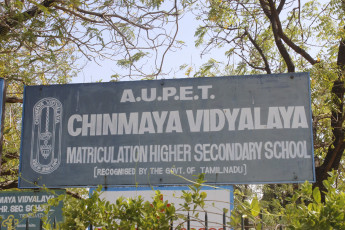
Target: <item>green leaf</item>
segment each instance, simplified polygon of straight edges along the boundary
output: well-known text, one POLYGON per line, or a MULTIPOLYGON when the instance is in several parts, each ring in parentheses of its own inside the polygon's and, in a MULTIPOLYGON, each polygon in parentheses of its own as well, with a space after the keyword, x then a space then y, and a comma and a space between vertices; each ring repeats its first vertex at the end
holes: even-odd
POLYGON ((321 195, 318 187, 316 187, 315 189, 314 187, 313 193, 313 197, 314 199, 318 204, 321 203, 321 195))
POLYGON ((251 214, 254 216, 258 216, 260 212, 260 207, 259 202, 257 197, 253 197, 255 198, 253 199, 250 206, 251 210, 251 214))
POLYGON ((256 227, 255 229, 257 230, 261 230, 262 228, 262 224, 260 222, 256 227))
POLYGON ((205 192, 201 192, 200 196, 203 200, 204 199, 207 197, 207 193, 205 192))

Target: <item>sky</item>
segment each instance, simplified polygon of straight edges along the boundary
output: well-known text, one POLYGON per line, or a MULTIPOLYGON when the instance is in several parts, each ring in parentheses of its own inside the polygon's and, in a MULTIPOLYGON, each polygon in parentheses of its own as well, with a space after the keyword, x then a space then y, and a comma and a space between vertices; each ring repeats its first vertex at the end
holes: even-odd
MULTIPOLYGON (((181 20, 179 24, 179 30, 177 40, 181 40, 185 42, 185 46, 180 50, 173 52, 169 51, 166 57, 165 62, 163 68, 166 70, 173 69, 168 76, 164 76, 164 78, 171 78, 175 77, 180 78, 184 78, 188 76, 184 75, 185 70, 176 73, 181 65, 185 64, 197 66, 200 66, 208 61, 210 57, 210 55, 205 56, 201 58, 200 55, 202 48, 195 47, 194 42, 195 40, 194 33, 197 27, 197 22, 192 14, 186 14, 181 20)), ((78 61, 80 66, 85 66, 77 76, 77 77, 72 80, 73 83, 86 83, 99 81, 106 82, 112 80, 110 76, 120 69, 119 68, 114 61, 108 60, 103 61, 97 64, 96 62, 92 61, 87 61, 85 57, 78 61)), ((218 51, 220 50, 214 52, 217 56, 224 55, 224 51, 218 51)), ((130 80, 129 78, 124 80, 130 80)))
MULTIPOLYGON (((186 69, 179 71, 179 67, 184 64, 192 65, 194 71, 209 60, 212 57, 219 61, 226 62, 225 51, 227 50, 221 49, 213 50, 210 54, 200 57, 200 55, 202 48, 195 47, 194 43, 196 39, 194 36, 195 31, 198 25, 194 15, 189 12, 184 15, 184 16, 179 23, 179 32, 176 40, 181 40, 185 42, 185 46, 180 50, 174 51, 176 52, 169 51, 166 57, 163 68, 166 72, 172 69, 172 70, 168 76, 160 76, 160 78, 187 78, 185 74, 186 69)), ((114 61, 107 60, 97 63, 94 61, 87 61, 86 58, 82 58, 79 62, 79 66, 85 66, 79 73, 76 78, 73 78, 72 83, 84 83, 101 81, 106 82, 112 80, 110 76, 114 74, 120 70, 114 61)), ((325 0, 318 0, 321 4, 325 4, 325 0)), ((121 79, 124 80, 131 80, 129 79, 121 79)))

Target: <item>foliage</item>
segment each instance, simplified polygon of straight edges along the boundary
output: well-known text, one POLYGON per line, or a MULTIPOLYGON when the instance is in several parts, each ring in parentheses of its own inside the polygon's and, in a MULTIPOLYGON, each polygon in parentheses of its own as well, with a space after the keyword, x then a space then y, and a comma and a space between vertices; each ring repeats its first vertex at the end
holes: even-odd
MULTIPOLYGON (((143 60, 153 56, 157 65, 149 69, 149 75, 145 78, 153 80, 161 71, 162 64, 159 59, 163 60, 167 50, 175 47, 174 26, 178 24, 179 12, 179 7, 185 7, 190 3, 183 1, 180 6, 175 2, 162 5, 163 1, 158 0, 140 1, 81 1, 77 0, 67 1, 44 0, 40 1, 13 1, 5 0, 0 2, 0 76, 6 80, 7 88, 7 99, 2 160, 0 184, 1 189, 13 188, 17 186, 20 141, 22 98, 25 85, 35 85, 62 84, 69 83, 81 67, 75 63, 81 56, 94 61, 106 58, 110 58, 120 66, 126 68, 131 76, 136 74, 145 75, 142 68, 147 62, 143 60)), ((115 73, 113 75, 120 79, 120 75, 115 73)))
MULTIPOLYGON (((313 121, 313 137, 316 160, 316 184, 323 192, 325 188, 322 182, 327 178, 329 172, 337 169, 342 165, 345 146, 344 111, 344 98, 345 86, 344 82, 345 64, 345 41, 344 18, 345 14, 344 1, 340 0, 322 1, 313 0, 305 1, 296 1, 251 0, 241 1, 233 0, 223 1, 212 0, 208 1, 197 1, 194 6, 193 11, 200 23, 195 33, 196 45, 202 48, 201 55, 207 54, 215 49, 221 49, 228 61, 224 61, 223 57, 213 57, 193 73, 188 65, 184 67, 188 76, 195 76, 236 75, 291 72, 310 72, 313 121), (223 69, 223 75, 218 71, 223 69)), ((323 193, 321 193, 322 200, 324 200, 323 193)))
POLYGON ((198 2, 194 11, 198 19, 202 20, 201 24, 196 30, 195 34, 197 46, 203 47, 202 55, 214 49, 222 49, 230 61, 225 64, 233 63, 234 69, 233 74, 251 74, 281 72, 287 71, 290 64, 294 66, 295 71, 307 71, 311 65, 324 61, 328 63, 335 62, 340 39, 344 38, 343 19, 344 13, 341 9, 341 1, 335 0, 324 3, 314 0, 307 1, 301 4, 296 1, 287 2, 283 1, 277 2, 271 0, 249 1, 214 1, 198 2), (278 26, 277 31, 273 30, 273 26, 278 26))
MULTIPOLYGON (((345 229, 345 224, 345 195, 344 191, 345 183, 338 179, 342 176, 333 171, 327 180, 323 181, 327 189, 325 193, 325 202, 321 202, 321 193, 318 187, 313 189, 310 183, 306 182, 290 193, 291 185, 276 185, 286 192, 284 197, 280 197, 278 193, 268 201, 260 193, 264 190, 260 187, 239 186, 235 192, 235 208, 231 213, 231 222, 227 224, 227 228, 242 229, 243 225, 252 229, 277 229, 280 225, 285 229, 345 229)), ((199 175, 195 183, 189 187, 190 191, 184 191, 180 199, 184 200, 181 207, 177 207, 163 196, 158 189, 150 201, 144 201, 142 197, 128 198, 121 197, 113 204, 101 198, 102 189, 100 185, 89 198, 84 194, 84 199, 77 199, 68 195, 62 195, 49 201, 47 206, 46 213, 61 201, 65 204, 63 210, 65 218, 64 223, 60 223, 59 227, 63 229, 84 229, 91 225, 95 227, 102 227, 102 229, 137 229, 169 229, 172 221, 183 220, 177 229, 181 229, 187 218, 183 211, 188 211, 193 219, 199 219, 196 210, 203 210, 208 195, 200 190, 204 185, 204 175, 199 175)), ((52 229, 52 222, 45 222, 45 229, 52 229)), ((274 187, 273 191, 280 190, 274 187)))
MULTIPOLYGON (((47 84, 62 84, 69 83, 81 67, 76 65, 77 60, 82 57, 95 61, 106 58, 110 58, 121 66, 128 69, 129 75, 144 74, 140 66, 146 65, 146 61, 140 62, 143 58, 154 57, 158 65, 149 69, 150 78, 156 77, 161 71, 162 63, 159 63, 159 59, 164 59, 165 51, 175 46, 173 34, 174 26, 178 24, 179 8, 189 5, 188 1, 184 1, 182 6, 173 3, 162 6, 163 2, 159 0, 139 1, 81 1, 77 0, 67 1, 44 0, 40 1, 33 1, 5 0, 0 2, 0 76, 6 80, 8 102, 6 106, 6 113, 1 171, 0 185, 1 189, 13 188, 17 186, 20 142, 21 102, 25 85, 47 84)), ((115 72, 113 76, 119 76, 115 72)))
POLYGON ((25 85, 44 84, 42 85, 68 83, 73 76, 75 76, 76 71, 73 64, 75 60, 71 49, 65 48, 54 53, 29 50, 29 47, 23 47, 15 52, 6 53, 6 45, 0 47, 0 76, 4 78, 6 82, 6 98, 7 102, 5 108, 5 117, 3 141, 2 159, 1 170, 0 187, 3 189, 16 187, 18 175, 21 124, 22 108, 21 102, 25 85))
MULTIPOLYGON (((269 185, 256 188, 263 196, 250 194, 237 189, 237 210, 233 213, 232 224, 238 228, 244 215, 255 228, 260 229, 262 224, 275 225, 279 224, 291 229, 344 229, 344 185, 336 183, 335 172, 328 178, 328 172, 342 168, 345 145, 344 112, 345 33, 344 24, 345 9, 343 0, 319 1, 315 0, 303 1, 246 0, 170 1, 153 0, 137 1, 87 1, 75 0, 59 1, 53 0, 33 1, 5 0, 0 2, 0 75, 6 79, 8 84, 7 98, 19 102, 25 85, 68 83, 77 70, 74 62, 80 54, 95 62, 108 57, 121 67, 128 70, 127 77, 140 76, 144 79, 153 79, 163 75, 162 67, 168 50, 181 47, 183 43, 176 40, 179 21, 185 10, 191 9, 201 25, 195 30, 196 46, 202 47, 201 56, 214 49, 223 49, 227 62, 213 57, 199 69, 184 64, 185 76, 193 77, 291 72, 300 71, 310 72, 313 119, 314 148, 317 162, 317 183, 314 187, 308 183, 301 185, 269 185), (153 67, 147 65, 149 57, 156 61, 153 67)), ((177 214, 179 209, 162 200, 159 191, 150 203, 139 198, 126 200, 121 198, 117 204, 110 204, 99 198, 99 190, 91 198, 75 199, 67 195, 58 198, 65 201, 65 228, 83 229, 90 224, 98 226, 127 228, 135 223, 148 229, 168 226, 171 218, 186 218, 177 214)), ((21 104, 7 104, 0 184, 1 189, 16 188, 19 161, 21 104)), ((202 207, 205 196, 196 185, 191 187, 191 192, 184 192, 185 205, 181 209, 193 211, 196 206, 202 207)), ((113 73, 113 78, 117 81, 121 79, 120 73, 113 73)))
POLYGON ((167 51, 172 48, 180 47, 179 42, 175 40, 178 28, 178 20, 182 13, 181 9, 190 5, 189 1, 173 2, 157 0, 133 1, 91 1, 73 0, 61 1, 53 0, 31 1, 12 1, 4 0, 0 5, 0 54, 13 54, 26 51, 28 55, 43 60, 54 62, 60 52, 67 49, 72 49, 76 57, 81 55, 91 61, 97 61, 108 59, 127 69, 129 76, 144 75, 152 75, 156 76, 161 73, 164 58, 167 51), (144 68, 147 63, 144 59, 153 58, 155 64, 149 68, 144 68))
POLYGON ((345 203, 345 195, 344 191, 345 185, 343 181, 337 181, 339 176, 335 172, 331 172, 329 178, 323 182, 327 190, 325 192, 325 202, 321 202, 321 193, 318 187, 313 188, 311 183, 306 182, 301 185, 286 197, 282 200, 281 197, 271 197, 271 201, 267 202, 263 199, 259 201, 256 195, 252 200, 240 200, 245 195, 239 190, 236 191, 237 196, 235 209, 232 213, 231 220, 231 225, 235 227, 240 227, 243 216, 249 219, 249 225, 259 230, 263 224, 265 230, 269 225, 273 229, 280 225, 287 229, 345 229, 345 217, 344 213, 345 203))
MULTIPOLYGON (((204 182, 204 176, 202 173, 196 180, 194 184, 189 187, 190 191, 183 191, 183 195, 180 197, 184 202, 181 207, 177 207, 168 201, 163 199, 163 196, 159 190, 155 191, 155 195, 153 196, 151 201, 146 201, 140 196, 133 198, 127 198, 121 197, 113 204, 100 197, 102 190, 102 186, 98 187, 89 198, 77 199, 67 195, 62 195, 49 201, 48 207, 45 212, 48 213, 50 209, 57 205, 60 201, 64 202, 63 214, 65 218, 64 223, 60 224, 61 229, 85 229, 91 225, 94 227, 102 227, 102 229, 135 229, 137 226, 137 229, 169 229, 172 221, 176 221, 178 219, 182 220, 181 224, 176 228, 181 230, 183 223, 187 220, 187 216, 180 213, 183 211, 188 211, 192 214, 198 208, 203 208, 205 199, 207 196, 205 192, 201 192, 202 185, 204 182)), ((52 223, 45 223, 45 229, 52 229, 52 223)))
POLYGON ((300 190, 295 193, 288 202, 290 203, 283 209, 286 216, 283 220, 290 229, 313 229, 317 228, 322 229, 345 229, 345 218, 344 214, 345 202, 344 184, 338 187, 334 187, 336 182, 337 175, 333 172, 329 178, 323 182, 327 190, 325 193, 325 202, 321 203, 321 194, 318 186, 312 189, 312 185, 308 183, 303 184, 300 190))

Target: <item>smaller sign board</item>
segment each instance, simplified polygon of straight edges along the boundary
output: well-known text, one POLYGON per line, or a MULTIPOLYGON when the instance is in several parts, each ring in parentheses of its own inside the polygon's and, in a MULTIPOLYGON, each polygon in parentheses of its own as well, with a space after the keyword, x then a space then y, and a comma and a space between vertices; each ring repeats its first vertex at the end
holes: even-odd
MULTIPOLYGON (((46 204, 49 200, 58 196, 65 193, 65 190, 49 190, 52 192, 40 191, 12 191, 0 192, 0 209, 1 227, 0 229, 5 230, 13 229, 13 222, 16 229, 26 229, 27 221, 28 218, 28 225, 29 229, 39 229, 40 224, 40 220, 44 215, 44 208, 40 205, 46 204)), ((55 218, 56 222, 60 222, 63 220, 62 215, 62 201, 59 206, 51 208, 48 217, 51 222, 53 222, 55 218)))
MULTIPOLYGON (((226 209, 226 222, 230 222, 230 214, 234 207, 234 201, 233 186, 223 186, 215 188, 213 187, 206 186, 201 189, 202 192, 206 192, 207 196, 205 202, 204 211, 197 207, 197 211, 194 214, 190 213, 190 229, 199 230, 205 230, 205 211, 207 212, 208 224, 208 229, 220 230, 223 229, 223 210, 226 209)), ((183 194, 182 191, 190 191, 189 186, 171 186, 167 187, 139 187, 135 188, 131 187, 122 187, 108 188, 99 196, 112 203, 116 203, 116 200, 121 197, 130 198, 134 198, 140 195, 145 201, 151 201, 155 194, 155 190, 159 190, 163 195, 163 199, 174 205, 178 213, 187 216, 187 211, 179 211, 184 200, 180 198, 183 194)), ((180 219, 173 223, 173 230, 178 226, 182 226, 181 230, 187 230, 187 224, 184 220, 180 219)), ((90 194, 92 194, 95 188, 90 189, 90 194)))

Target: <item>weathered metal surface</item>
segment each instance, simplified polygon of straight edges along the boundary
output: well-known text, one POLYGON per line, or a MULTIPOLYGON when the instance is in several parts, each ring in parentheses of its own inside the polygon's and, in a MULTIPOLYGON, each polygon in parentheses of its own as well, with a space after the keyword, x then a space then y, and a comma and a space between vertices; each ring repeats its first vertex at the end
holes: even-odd
POLYGON ((223 184, 252 183, 276 183, 314 181, 314 174, 309 77, 308 73, 283 74, 166 80, 39 86, 29 86, 25 88, 21 162, 21 172, 20 187, 33 187, 37 184, 51 187, 94 186, 98 184, 113 185, 185 184, 190 182, 181 178, 193 179, 193 175, 205 173, 206 182, 223 184))

